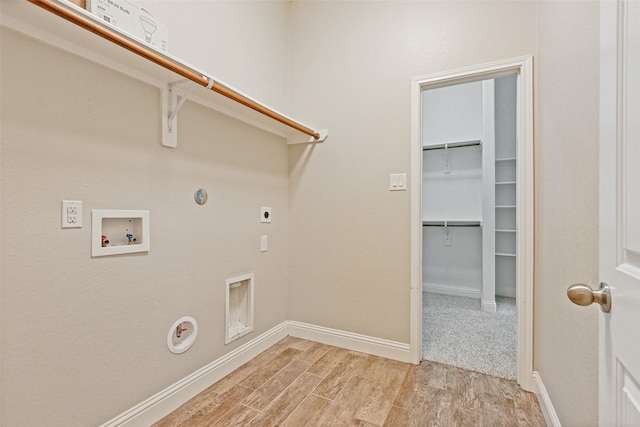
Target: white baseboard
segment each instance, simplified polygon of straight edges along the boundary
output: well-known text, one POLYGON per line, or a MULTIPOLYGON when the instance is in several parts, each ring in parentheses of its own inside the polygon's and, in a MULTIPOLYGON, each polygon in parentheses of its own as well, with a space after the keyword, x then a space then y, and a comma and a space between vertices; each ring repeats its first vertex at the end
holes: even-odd
POLYGON ((361 352, 404 362, 410 362, 410 345, 406 344, 363 335, 329 328, 293 321, 289 321, 289 335, 321 343, 361 352))
POLYGON ((537 396, 546 422, 548 426, 557 427, 562 427, 559 419, 552 404, 550 397, 548 394, 540 376, 538 372, 534 370, 533 374, 534 390, 537 396))
POLYGON ((125 412, 105 423, 100 427, 126 427, 149 426, 170 413, 181 405, 279 341, 289 335, 347 349, 405 362, 410 362, 410 345, 406 344, 339 330, 332 329, 294 321, 286 321, 273 328, 216 360, 125 412))
POLYGON ((125 412, 105 423, 100 427, 107 427, 124 426, 128 427, 139 426, 149 426, 170 413, 181 405, 276 343, 288 335, 288 322, 285 321, 250 341, 214 361, 125 412))
POLYGON ((433 293, 450 295, 468 297, 473 298, 480 299, 481 295, 480 289, 476 289, 468 287, 454 286, 442 284, 432 283, 424 283, 423 286, 423 291, 433 293))
MULTIPOLYGON (((450 295, 468 297, 477 299, 481 298, 481 290, 469 287, 456 286, 432 283, 425 283, 423 286, 423 291, 431 293, 443 294, 450 295)), ((495 290, 495 295, 498 296, 516 298, 516 290, 511 288, 503 287, 497 287, 495 290)))
POLYGON ((500 296, 507 297, 516 298, 516 290, 515 288, 503 287, 496 287, 495 292, 496 296, 500 296))
POLYGON ((496 313, 497 311, 497 305, 495 301, 491 301, 481 300, 481 309, 483 312, 492 313, 496 313))

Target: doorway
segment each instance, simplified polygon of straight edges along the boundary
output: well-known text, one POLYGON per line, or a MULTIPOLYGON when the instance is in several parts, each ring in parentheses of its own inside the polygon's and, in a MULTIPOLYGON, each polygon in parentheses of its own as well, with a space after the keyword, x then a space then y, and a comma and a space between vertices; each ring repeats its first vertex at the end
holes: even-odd
POLYGON ((422 91, 423 209, 423 359, 511 380, 516 380, 516 340, 517 336, 516 301, 516 187, 516 89, 517 77, 515 73, 501 77, 428 89, 422 91))
MULTIPOLYGON (((465 289, 476 293, 484 312, 494 312, 496 308, 496 288, 504 287, 505 270, 512 277, 517 326, 516 361, 518 382, 524 390, 532 390, 533 376, 532 356, 533 232, 533 172, 532 57, 525 57, 412 79, 412 105, 411 242, 411 333, 410 342, 412 362, 417 363, 423 358, 423 276, 437 277, 438 272, 423 264, 424 243, 423 190, 432 191, 423 180, 424 167, 433 168, 434 161, 424 158, 423 117, 424 112, 423 93, 451 86, 461 87, 472 82, 491 81, 511 75, 515 77, 516 104, 514 153, 518 153, 517 159, 501 147, 495 148, 493 144, 486 144, 488 149, 476 147, 457 148, 462 162, 476 161, 492 167, 485 167, 475 185, 485 189, 484 194, 490 194, 485 188, 491 188, 491 200, 483 207, 474 207, 477 214, 474 218, 452 218, 451 224, 443 218, 427 218, 430 234, 438 234, 438 245, 447 246, 454 232, 471 243, 466 247, 492 251, 491 257, 471 256, 470 261, 478 268, 475 274, 478 289, 465 289), (495 206, 506 196, 512 200, 507 206, 519 206, 511 211, 510 227, 503 227, 507 208, 495 206), (505 244, 518 256, 506 262, 507 254, 503 249, 505 244), (509 180, 503 179, 502 173, 514 173, 509 180), (496 221, 502 231, 496 233, 496 221), (502 182, 517 182, 517 186, 512 184, 502 184, 502 182), (490 214, 482 213, 489 206, 490 214), (496 176, 502 181, 496 186, 496 176)), ((453 148, 446 145, 436 158, 444 173, 450 173, 453 148)), ((444 291, 455 293, 455 286, 444 291)), ((474 138, 462 138, 473 143, 474 138)))

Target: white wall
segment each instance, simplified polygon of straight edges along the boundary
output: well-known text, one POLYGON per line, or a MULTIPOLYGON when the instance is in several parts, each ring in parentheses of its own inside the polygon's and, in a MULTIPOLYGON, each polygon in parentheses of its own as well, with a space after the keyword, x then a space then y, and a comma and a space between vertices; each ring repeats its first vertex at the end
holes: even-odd
MULTIPOLYGON (((495 79, 495 159, 516 158, 516 125, 517 75, 510 75, 495 79)), ((516 297, 516 258, 497 256, 495 262, 495 293, 499 296, 516 297)), ((496 162, 496 182, 516 181, 516 169, 515 162, 496 162)), ((496 205, 516 205, 515 195, 516 187, 509 185, 498 185, 496 189, 496 205)), ((496 252, 515 252, 517 236, 511 233, 498 232, 496 236, 496 252)), ((515 229, 516 222, 514 209, 496 209, 496 229, 503 228, 515 229)))
POLYGON ((482 282, 482 229, 478 227, 448 227, 450 246, 444 245, 444 227, 423 227, 423 289, 430 292, 451 294, 476 298, 481 298, 482 282))
MULTIPOLYGON (((171 150, 160 145, 160 92, 155 88, 17 34, 3 29, 1 83, 2 144, 1 148, 2 214, 1 229, 2 337, 2 426, 51 426, 98 425, 128 409, 288 318, 288 151, 284 140, 189 102, 179 112, 179 148, 171 150), (148 254, 90 258, 90 209, 150 209, 152 246, 148 254), (225 278, 248 272, 255 272, 255 331, 225 347, 224 342, 225 278), (166 336, 174 321, 185 314, 197 318, 200 333, 192 349, 176 356, 166 349, 166 336), (60 202, 64 199, 83 200, 83 229, 60 229, 60 202), (273 222, 267 226, 259 223, 260 206, 272 206, 273 222), (198 207, 192 197, 199 186, 209 191, 209 202, 198 207), (269 252, 259 253, 260 234, 269 234, 269 252)), ((240 50, 226 70, 244 70, 242 56, 267 55, 267 39, 255 45, 236 43, 240 50)), ((286 62, 279 60, 261 67, 268 74, 286 74, 286 62)), ((278 39, 272 41, 276 57, 286 50, 278 39)), ((266 25, 261 16, 249 15, 261 29, 266 25)), ((262 93, 268 98, 274 87, 264 82, 262 93)), ((225 18, 239 20, 241 12, 225 18)), ((281 102, 287 96, 279 94, 274 101, 281 102)), ((286 16, 271 24, 275 29, 286 16)))
POLYGON ((482 136, 482 83, 478 81, 468 83, 429 89, 422 92, 422 138, 423 146, 454 142, 480 140, 482 136))
MULTIPOLYGON (((488 202, 493 210, 493 197, 489 201, 483 200, 482 177, 482 148, 476 147, 450 150, 451 173, 443 173, 445 150, 423 151, 423 220, 482 220, 482 205, 488 202)), ((482 285, 482 230, 467 228, 449 228, 450 246, 443 246, 443 228, 424 227, 423 232, 423 281, 427 290, 435 292, 448 292, 479 298, 482 285)), ((482 139, 482 82, 469 83, 432 89, 423 92, 423 133, 422 138, 425 145, 450 142, 482 139)), ((495 78, 495 149, 497 158, 516 158, 516 74, 495 78)), ((516 297, 515 259, 508 257, 495 257, 496 273, 489 273, 490 277, 495 277, 495 294, 516 297)), ((515 185, 490 187, 495 190, 495 205, 515 205, 515 185)), ((516 235, 511 233, 495 233, 496 252, 515 252, 516 235)), ((497 181, 515 181, 515 162, 495 162, 489 164, 496 167, 497 181)), ((504 226, 503 216, 507 216, 511 228, 515 228, 515 210, 497 209, 496 214, 500 220, 499 225, 504 226)), ((482 141, 485 148, 488 142, 482 141)))
MULTIPOLYGON (((423 151, 422 216, 425 221, 461 220, 481 221, 483 216, 482 165, 482 147, 451 148, 448 153, 450 160, 450 170, 445 174, 444 167, 446 153, 443 149, 423 151)), ((449 242, 445 246, 444 237, 445 229, 441 227, 423 227, 423 283, 428 291, 439 292, 454 292, 479 299, 482 286, 482 228, 448 228, 449 242)), ((481 140, 483 116, 482 81, 426 90, 422 92, 422 136, 423 146, 453 142, 481 140)))
POLYGON ((173 0, 135 0, 131 2, 150 12, 169 27, 169 49, 170 53, 258 100, 286 113, 288 109, 288 5, 287 1, 262 1, 256 0, 240 1, 173 0))
POLYGON ((222 332, 223 278, 249 269, 256 272, 256 334, 287 318, 403 342, 409 342, 409 192, 388 192, 388 173, 410 172, 410 79, 415 76, 534 53, 536 80, 536 184, 535 369, 540 372, 564 425, 592 425, 597 421, 596 311, 570 305, 564 294, 567 285, 578 280, 593 283, 597 280, 597 105, 598 3, 586 2, 290 2, 290 27, 277 2, 194 2, 186 13, 171 2, 148 7, 172 27, 171 49, 236 87, 278 107, 290 104, 280 92, 289 75, 291 115, 330 128, 331 136, 323 145, 290 147, 288 153, 281 140, 188 103, 180 114, 181 146, 175 151, 159 147, 158 93, 155 89, 5 31, 2 35, 1 249, 2 253, 2 421, 5 426, 98 424, 118 414, 226 352, 222 332), (86 214, 92 208, 150 208, 153 242, 148 256, 89 259, 88 229, 60 230, 59 201, 64 198, 83 199, 86 214), (169 355, 164 343, 168 326, 183 313, 197 316, 201 328, 199 341, 183 356, 169 355), (268 255, 256 252, 261 230, 253 212, 267 202, 275 209, 268 255), (207 187, 211 198, 205 208, 196 207, 191 198, 197 185, 207 187), (290 32, 289 64, 281 62, 286 33, 290 32), (47 63, 47 84, 33 85, 42 78, 42 63, 47 63), (212 16, 199 13, 204 7, 221 8, 212 16), (218 22, 203 29, 193 21, 218 22), (100 124, 108 116, 111 126, 100 124))
MULTIPOLYGON (((423 204, 422 211, 424 220, 480 220, 482 216, 482 151, 480 147, 467 147, 449 150, 451 168, 448 173, 444 172, 445 149, 423 151, 423 204)), ((422 92, 422 138, 423 146, 434 145, 450 142, 482 140, 482 81, 428 90, 422 92)))
POLYGON ((290 184, 291 234, 290 249, 290 319, 341 329, 406 343, 409 339, 410 237, 410 192, 388 191, 389 173, 410 172, 410 83, 412 77, 533 53, 536 47, 536 4, 531 2, 338 2, 291 2, 291 74, 292 112, 303 120, 308 117, 332 130, 325 145, 314 147, 294 147, 290 149, 290 184))
POLYGON ((565 289, 573 283, 588 283, 595 287, 598 282, 598 167, 599 3, 594 1, 562 2, 544 2, 539 3, 539 54, 536 64, 536 190, 535 313, 535 333, 534 363, 542 378, 563 426, 584 426, 597 424, 598 363, 597 340, 598 307, 578 307, 568 300, 565 289))
POLYGON ((536 163, 535 346, 534 365, 549 388, 563 425, 594 425, 597 421, 596 312, 571 306, 563 292, 574 281, 597 282, 597 128, 597 104, 598 14, 596 2, 317 2, 292 2, 291 7, 291 88, 293 113, 331 128, 331 136, 322 147, 293 147, 290 151, 290 272, 290 319, 401 341, 409 342, 409 193, 388 192, 388 173, 410 172, 410 78, 527 54, 534 54, 536 81, 536 163))
POLYGON ((495 79, 495 148, 496 150, 495 157, 499 159, 516 157, 516 101, 517 97, 516 90, 517 79, 516 75, 510 75, 495 79))

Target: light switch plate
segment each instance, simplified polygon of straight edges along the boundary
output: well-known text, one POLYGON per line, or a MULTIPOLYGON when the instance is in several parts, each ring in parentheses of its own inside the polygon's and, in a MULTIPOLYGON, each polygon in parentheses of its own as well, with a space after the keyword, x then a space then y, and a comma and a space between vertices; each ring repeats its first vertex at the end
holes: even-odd
POLYGON ((390 181, 390 191, 406 191, 407 187, 406 186, 406 173, 400 173, 398 174, 391 174, 389 175, 390 181))

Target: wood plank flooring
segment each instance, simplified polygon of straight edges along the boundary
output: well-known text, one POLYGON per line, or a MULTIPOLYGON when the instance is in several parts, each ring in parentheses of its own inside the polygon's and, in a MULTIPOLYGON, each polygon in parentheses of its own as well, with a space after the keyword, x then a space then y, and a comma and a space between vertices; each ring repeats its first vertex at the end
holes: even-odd
POLYGON ((154 427, 216 426, 280 426, 284 427, 343 426, 546 426, 545 421, 535 395, 524 391, 514 382, 431 362, 413 365, 291 337, 287 337, 207 389, 155 424, 154 427))

